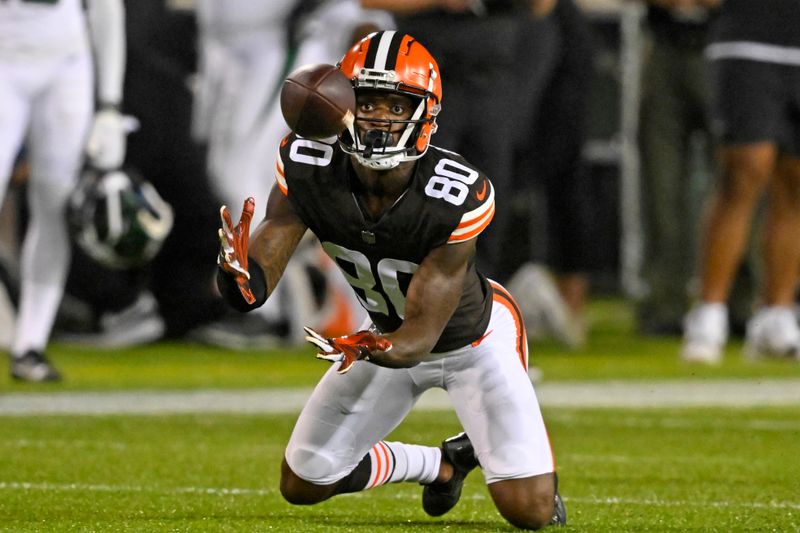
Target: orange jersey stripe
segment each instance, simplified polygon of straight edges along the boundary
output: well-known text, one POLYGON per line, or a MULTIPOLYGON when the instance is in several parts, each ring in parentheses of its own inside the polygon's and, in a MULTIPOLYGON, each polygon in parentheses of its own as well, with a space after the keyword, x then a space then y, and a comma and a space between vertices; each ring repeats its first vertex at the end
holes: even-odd
POLYGON ((489 196, 478 207, 468 212, 463 214, 458 224, 451 234, 447 242, 460 242, 473 237, 482 231, 491 220, 495 210, 494 193, 494 188, 488 180, 484 180, 483 184, 482 197, 489 196), (488 183, 488 194, 486 189, 488 183))
POLYGON ((279 181, 277 181, 277 184, 279 189, 283 195, 288 197, 288 189, 279 181))
POLYGON ((476 228, 466 233, 458 233, 458 230, 452 233, 447 243, 452 243, 463 242, 476 236, 486 228, 492 220, 495 213, 494 205, 492 203, 491 209, 483 216, 485 217, 476 228))
POLYGON ((468 219, 464 219, 458 224, 457 229, 462 229, 470 226, 476 223, 487 216, 487 213, 494 210, 494 203, 495 202, 491 201, 485 205, 485 209, 480 213, 473 217, 468 219))
POLYGON ((493 201, 487 210, 479 216, 469 220, 464 221, 459 224, 456 229, 463 230, 472 226, 480 223, 488 217, 489 217, 494 213, 495 207, 493 201))
POLYGON ((463 215, 456 229, 462 229, 470 226, 480 220, 483 219, 487 212, 494 209, 494 189, 492 186, 488 198, 477 208, 463 215))
POLYGON ((280 164, 280 160, 276 163, 275 176, 276 182, 280 190, 284 196, 288 196, 288 186, 285 179, 283 170, 280 164))
POLYGON ((516 303, 511 295, 502 286, 495 282, 490 280, 490 283, 493 289, 493 301, 507 308, 511 314, 515 323, 517 334, 517 353, 523 367, 527 372, 528 364, 528 352, 527 335, 521 313, 516 303))
MULTIPOLYGON (((277 154, 276 160, 275 171, 275 178, 279 189, 284 196, 288 196, 288 185, 285 178, 285 174, 284 165, 281 156, 280 149, 277 154)), ((283 142, 287 141, 288 136, 282 141, 283 142)))

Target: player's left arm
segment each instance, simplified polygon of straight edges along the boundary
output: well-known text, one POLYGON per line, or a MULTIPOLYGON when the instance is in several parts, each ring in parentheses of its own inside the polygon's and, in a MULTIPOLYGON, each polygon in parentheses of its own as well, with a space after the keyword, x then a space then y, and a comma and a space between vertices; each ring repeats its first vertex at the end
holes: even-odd
POLYGON ((425 360, 439 339, 445 327, 455 311, 462 296, 468 264, 475 253, 477 239, 474 238, 457 244, 446 244, 433 249, 423 261, 413 276, 408 289, 403 324, 394 332, 383 336, 392 343, 392 348, 384 352, 372 352, 369 357, 370 362, 387 367, 411 367, 425 360))
POLYGON ((93 166, 103 169, 118 169, 124 161, 126 148, 126 129, 125 120, 120 111, 125 68, 126 49, 125 36, 125 14, 122 0, 88 0, 87 5, 89 28, 95 64, 98 107, 93 122, 87 146, 87 154, 93 166))

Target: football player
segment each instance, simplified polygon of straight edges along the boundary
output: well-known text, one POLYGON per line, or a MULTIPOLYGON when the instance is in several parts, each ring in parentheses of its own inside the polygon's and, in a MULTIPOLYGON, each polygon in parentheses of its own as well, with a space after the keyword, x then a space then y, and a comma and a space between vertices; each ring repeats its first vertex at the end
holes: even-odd
POLYGON ((274 290, 289 259, 303 235, 310 228, 352 286, 371 319, 360 332, 337 338, 325 338, 308 328, 308 338, 319 350, 318 357, 339 363, 324 375, 301 413, 286 450, 282 468, 281 493, 292 504, 314 504, 338 494, 361 491, 388 483, 411 481, 423 484, 423 509, 433 517, 447 513, 458 501, 465 476, 479 464, 500 514, 517 527, 535 529, 567 520, 557 489, 553 455, 534 389, 527 375, 528 353, 525 328, 516 304, 504 288, 483 276, 475 267, 476 238, 489 224, 495 211, 494 190, 489 178, 458 154, 429 145, 442 99, 441 79, 436 60, 411 36, 388 30, 366 36, 347 52, 338 65, 356 89, 356 121, 338 137, 314 141, 290 133, 281 143, 275 171, 276 189, 270 196, 265 219, 248 239, 255 202, 247 200, 238 225, 223 206, 218 284, 227 301, 244 312, 260 306, 274 290), (444 441, 439 448, 383 440, 402 421, 425 390, 435 387, 446 389, 466 432, 444 441))
POLYGON ((27 381, 57 381, 61 376, 45 357, 44 352, 62 295, 69 262, 69 239, 64 218, 67 199, 76 182, 85 149, 91 165, 103 169, 117 168, 122 163, 125 152, 124 120, 118 109, 121 97, 125 53, 123 8, 120 0, 89 0, 86 13, 80 0, 6 0, 0 3, 0 204, 7 187, 15 159, 24 141, 30 170, 28 194, 30 216, 21 254, 21 293, 14 337, 11 348, 11 377, 27 381), (92 122, 95 95, 99 105, 92 122), (91 44, 97 53, 93 64, 91 44), (92 90, 97 72, 96 95, 92 90))

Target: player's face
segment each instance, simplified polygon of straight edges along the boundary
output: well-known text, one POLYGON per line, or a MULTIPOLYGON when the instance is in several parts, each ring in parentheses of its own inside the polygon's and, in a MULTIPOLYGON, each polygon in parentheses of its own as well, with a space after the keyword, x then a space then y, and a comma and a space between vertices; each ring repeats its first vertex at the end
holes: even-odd
POLYGON ((401 121, 410 119, 416 106, 415 102, 411 97, 400 94, 382 91, 359 91, 357 98, 357 123, 359 134, 363 140, 367 130, 376 130, 389 131, 396 145, 406 124, 401 122, 397 123, 388 121, 401 121))

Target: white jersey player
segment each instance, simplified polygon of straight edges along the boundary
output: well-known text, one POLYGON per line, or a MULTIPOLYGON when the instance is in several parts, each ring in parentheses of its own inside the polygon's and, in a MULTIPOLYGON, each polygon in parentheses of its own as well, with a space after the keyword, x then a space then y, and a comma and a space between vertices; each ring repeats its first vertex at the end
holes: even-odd
POLYGON ((108 169, 121 166, 125 152, 125 135, 122 117, 118 110, 121 98, 125 56, 124 11, 121 0, 88 0, 85 11, 81 0, 3 0, 0 4, 0 203, 7 189, 16 157, 24 145, 30 170, 28 196, 30 217, 22 246, 20 264, 21 290, 14 337, 11 347, 11 374, 13 378, 28 381, 56 381, 61 377, 45 358, 44 353, 63 291, 70 258, 70 245, 64 217, 66 201, 75 184, 85 153, 89 163, 99 168, 108 169), (99 105, 93 116, 95 98, 99 105))
MULTIPOLYGON (((261 205, 266 205, 273 183, 265 171, 276 164, 276 147, 289 130, 283 118, 279 104, 280 88, 287 73, 301 65, 313 63, 335 63, 350 45, 359 27, 363 25, 384 29, 393 27, 394 19, 386 11, 362 9, 358 0, 329 0, 305 3, 301 0, 273 0, 266 9, 264 4, 247 0, 199 0, 197 6, 201 59, 194 122, 194 135, 207 143, 209 172, 215 191, 227 206, 241 205, 251 195, 261 205)), ((280 298, 274 298, 257 312, 267 321, 288 324, 290 342, 302 342, 305 335, 302 328, 313 314, 312 322, 323 328, 329 311, 348 317, 344 322, 360 323, 364 315, 342 278, 315 246, 309 244, 290 264, 280 298), (326 277, 327 292, 336 296, 327 299, 339 304, 318 309, 307 281, 305 263, 326 277)))
POLYGON ((385 30, 393 25, 393 18, 384 11, 362 9, 356 0, 327 0, 301 18, 296 14, 303 2, 299 0, 272 0, 266 9, 263 4, 249 0, 198 0, 197 8, 201 57, 194 125, 195 136, 209 144, 209 170, 216 190, 226 205, 241 205, 247 197, 254 196, 260 205, 265 205, 272 184, 263 171, 275 164, 275 147, 288 130, 278 104, 280 89, 286 74, 298 66, 311 63, 334 63, 351 44, 354 32, 359 25, 368 24, 385 30), (290 31, 296 34, 294 47, 290 45, 290 31), (299 18, 295 25, 292 18, 299 18))

